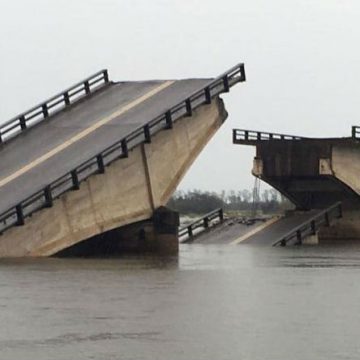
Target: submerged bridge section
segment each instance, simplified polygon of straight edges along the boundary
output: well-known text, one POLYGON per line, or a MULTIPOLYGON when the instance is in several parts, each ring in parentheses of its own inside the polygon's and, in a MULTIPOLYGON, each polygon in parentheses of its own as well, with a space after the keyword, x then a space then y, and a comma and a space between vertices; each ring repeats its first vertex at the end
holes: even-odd
POLYGON ((256 146, 256 155, 254 159, 253 174, 266 182, 275 188, 295 204, 297 209, 302 211, 318 209, 325 209, 341 201, 343 212, 343 218, 337 220, 334 225, 322 229, 319 233, 319 238, 360 238, 360 147, 359 138, 360 132, 358 127, 353 127, 352 136, 341 138, 326 138, 322 139, 238 129, 233 129, 233 143, 256 146))
MULTIPOLYGON (((0 175, 0 256, 45 256, 52 255, 93 237, 124 226, 144 221, 154 224, 154 215, 166 224, 168 217, 161 210, 194 160, 227 117, 223 102, 218 95, 229 91, 232 86, 245 80, 244 64, 239 64, 214 79, 198 79, 132 82, 113 82, 109 80, 108 72, 104 70, 88 78, 0 126, 0 175)), ((142 240, 149 239, 161 248, 164 239, 170 238, 154 227, 151 231, 141 228, 138 232, 142 240)), ((169 233, 177 239, 174 225, 169 233)), ((174 241, 172 247, 177 248, 174 241)))

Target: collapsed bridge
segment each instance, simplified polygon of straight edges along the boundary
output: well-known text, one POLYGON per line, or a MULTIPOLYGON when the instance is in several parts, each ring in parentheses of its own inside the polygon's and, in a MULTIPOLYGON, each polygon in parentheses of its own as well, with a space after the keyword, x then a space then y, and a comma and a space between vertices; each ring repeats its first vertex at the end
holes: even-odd
POLYGON ((177 220, 175 215, 165 209, 165 205, 182 178, 200 152, 228 116, 220 95, 227 92, 237 83, 245 81, 244 64, 239 64, 214 79, 196 79, 161 81, 117 82, 110 81, 107 70, 103 70, 67 89, 27 111, 0 125, 0 233, 0 257, 50 256, 92 241, 98 245, 109 240, 131 239, 133 243, 161 251, 177 252, 177 220), (116 235, 105 237, 116 230, 116 235))
POLYGON ((258 131, 238 129, 233 129, 233 144, 256 146, 256 154, 254 160, 252 173, 276 189, 294 203, 298 212, 313 210, 323 210, 341 202, 342 212, 342 217, 336 220, 332 225, 321 228, 319 232, 319 238, 346 239, 360 238, 360 128, 353 125, 351 136, 338 138, 312 138, 258 131))

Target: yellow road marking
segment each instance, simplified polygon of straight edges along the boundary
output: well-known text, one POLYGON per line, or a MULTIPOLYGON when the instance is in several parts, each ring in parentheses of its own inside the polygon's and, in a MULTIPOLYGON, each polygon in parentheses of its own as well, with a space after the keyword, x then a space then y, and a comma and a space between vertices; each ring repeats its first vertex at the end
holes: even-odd
POLYGON ((275 216, 274 218, 270 219, 263 224, 259 226, 258 226, 252 230, 240 237, 231 242, 230 245, 236 245, 246 240, 254 235, 259 232, 263 230, 269 226, 275 223, 281 219, 281 217, 279 216, 275 216))
POLYGON ((106 124, 115 118, 125 113, 156 94, 173 84, 176 81, 166 81, 133 101, 124 106, 120 109, 105 117, 96 123, 92 125, 88 128, 80 132, 73 137, 38 158, 10 175, 0 180, 0 187, 3 186, 37 166, 60 152, 76 142, 82 139, 96 130, 102 126, 106 124))

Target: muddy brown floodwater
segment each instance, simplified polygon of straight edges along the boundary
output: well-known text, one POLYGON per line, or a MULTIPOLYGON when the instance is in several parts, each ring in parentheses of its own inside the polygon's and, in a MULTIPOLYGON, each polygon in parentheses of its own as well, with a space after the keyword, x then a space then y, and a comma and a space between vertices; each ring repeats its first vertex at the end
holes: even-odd
POLYGON ((143 256, 122 257, 115 259, 62 259, 0 260, 0 360, 73 360, 89 359, 154 360, 248 360, 360 359, 360 245, 274 248, 263 247, 216 245, 183 245, 178 258, 167 258, 143 256))

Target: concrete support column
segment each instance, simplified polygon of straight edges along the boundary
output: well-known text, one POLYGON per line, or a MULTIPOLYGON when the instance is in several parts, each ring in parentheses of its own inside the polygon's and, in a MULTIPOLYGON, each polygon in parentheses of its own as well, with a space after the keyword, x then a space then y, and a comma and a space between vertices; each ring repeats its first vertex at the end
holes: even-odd
POLYGON ((152 222, 147 225, 144 229, 145 243, 145 250, 162 254, 177 254, 179 249, 178 233, 179 221, 179 214, 165 207, 161 207, 154 211, 152 222))

